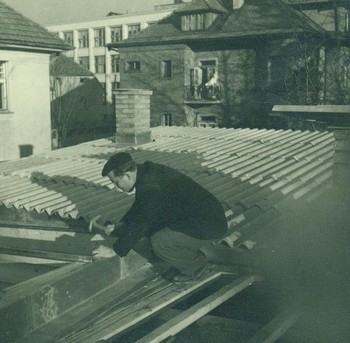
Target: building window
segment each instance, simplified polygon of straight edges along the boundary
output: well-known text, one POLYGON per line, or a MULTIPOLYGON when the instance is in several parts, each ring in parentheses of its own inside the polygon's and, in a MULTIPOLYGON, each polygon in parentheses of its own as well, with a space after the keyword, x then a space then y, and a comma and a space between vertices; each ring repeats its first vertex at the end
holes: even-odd
POLYGON ((171 78, 172 76, 172 61, 170 60, 162 60, 161 65, 161 77, 166 78, 171 78))
POLYGON ((162 126, 172 126, 172 114, 167 113, 162 115, 162 126))
POLYGON ((127 62, 126 69, 128 71, 141 71, 141 62, 139 61, 129 61, 131 62, 127 62))
POLYGON ((114 90, 120 88, 120 82, 116 81, 114 82, 112 82, 112 90, 114 90))
POLYGON ((89 47, 89 35, 88 30, 80 30, 82 31, 78 31, 79 48, 85 48, 89 47))
POLYGON ((140 24, 135 24, 137 25, 128 25, 128 37, 129 37, 138 33, 141 29, 140 24))
POLYGON ((210 26, 218 16, 216 13, 203 13, 201 14, 193 14, 185 15, 181 17, 181 27, 183 31, 202 30, 209 28, 210 26))
POLYGON ((111 41, 112 43, 120 41, 123 39, 122 34, 122 27, 120 26, 116 27, 111 27, 111 41))
POLYGON ((112 73, 118 73, 119 71, 119 55, 112 55, 111 58, 111 67, 112 73))
POLYGON ((217 127, 217 116, 215 115, 199 115, 199 117, 197 119, 197 126, 207 128, 213 128, 217 127))
POLYGON ((27 157, 33 154, 33 150, 34 146, 29 144, 25 145, 19 145, 20 154, 20 158, 27 157))
POLYGON ((105 46, 105 32, 104 28, 99 28, 101 29, 95 29, 94 31, 94 35, 95 47, 98 47, 105 46))
POLYGON ((72 46, 73 46, 73 31, 66 31, 68 32, 64 32, 64 41, 68 44, 72 46))
POLYGON ((87 56, 82 56, 84 57, 79 57, 79 64, 83 67, 87 69, 89 69, 89 57, 87 56))
POLYGON ((106 66, 105 65, 105 56, 95 56, 95 73, 99 73, 101 74, 105 73, 106 66))
POLYGON ((8 64, 4 61, 0 61, 0 110, 6 110, 8 109, 7 98, 7 94, 6 75, 6 64, 8 64))

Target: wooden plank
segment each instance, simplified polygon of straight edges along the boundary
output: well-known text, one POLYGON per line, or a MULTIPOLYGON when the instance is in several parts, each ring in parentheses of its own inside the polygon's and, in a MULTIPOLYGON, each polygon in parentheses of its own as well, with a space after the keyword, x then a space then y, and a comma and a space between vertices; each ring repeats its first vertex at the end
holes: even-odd
POLYGON ((23 256, 8 254, 1 254, 0 252, 0 263, 21 263, 36 264, 40 264, 45 265, 43 264, 56 265, 64 265, 68 263, 70 263, 69 262, 57 260, 40 258, 31 257, 23 256))
POLYGON ((173 336, 218 306, 236 294, 249 286, 256 281, 255 275, 248 275, 240 278, 224 286, 218 291, 191 307, 190 309, 183 312, 141 339, 135 343, 157 343, 161 342, 169 337, 173 336))
POLYGON ((69 339, 92 326, 101 322, 118 311, 122 312, 122 309, 131 309, 136 304, 149 296, 150 294, 165 288, 170 284, 155 274, 150 268, 144 267, 124 279, 112 284, 96 294, 70 309, 60 316, 31 333, 21 340, 22 343, 29 343, 33 342, 40 343, 48 343, 68 340, 69 339), (35 339, 37 336, 43 337, 40 339, 35 339), (50 340, 45 338, 50 336, 50 340))
POLYGON ((216 280, 221 276, 221 272, 214 272, 205 275, 199 280, 195 282, 180 284, 175 284, 169 283, 168 286, 136 303, 134 302, 125 307, 118 308, 113 312, 109 313, 105 318, 101 318, 97 323, 90 323, 89 327, 83 330, 75 335, 63 338, 58 342, 71 343, 94 343, 100 340, 107 340, 117 335, 122 333, 156 314, 163 309, 183 298, 192 294, 202 288, 206 285, 216 280))
POLYGON ((296 322, 299 317, 297 313, 286 310, 280 314, 271 321, 260 331, 256 335, 249 339, 247 343, 271 343, 276 341, 296 322))
POLYGON ((56 268, 48 265, 41 265, 37 264, 37 265, 32 264, 20 263, 2 263, 0 266, 0 281, 5 282, 11 284, 17 284, 50 271, 56 268))
POLYGON ((61 261, 78 262, 92 262, 92 256, 88 256, 73 254, 62 253, 47 251, 39 250, 25 249, 23 248, 19 249, 8 247, 0 246, 0 254, 31 257, 45 259, 49 259, 61 261))

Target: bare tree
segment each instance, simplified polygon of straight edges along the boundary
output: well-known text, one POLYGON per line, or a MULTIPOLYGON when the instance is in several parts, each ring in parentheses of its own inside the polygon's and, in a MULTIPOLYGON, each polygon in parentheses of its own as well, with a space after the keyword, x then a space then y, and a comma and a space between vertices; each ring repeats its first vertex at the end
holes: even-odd
MULTIPOLYGON (((93 111, 89 109, 88 103, 96 96, 96 87, 100 88, 101 95, 103 91, 97 80, 93 79, 80 79, 79 77, 69 76, 64 76, 62 77, 50 77, 51 99, 51 114, 52 128, 57 129, 58 135, 58 147, 63 147, 70 131, 77 128, 92 128, 98 125, 98 117, 101 113, 92 113, 93 111)), ((103 101, 101 98, 101 105, 103 101)))

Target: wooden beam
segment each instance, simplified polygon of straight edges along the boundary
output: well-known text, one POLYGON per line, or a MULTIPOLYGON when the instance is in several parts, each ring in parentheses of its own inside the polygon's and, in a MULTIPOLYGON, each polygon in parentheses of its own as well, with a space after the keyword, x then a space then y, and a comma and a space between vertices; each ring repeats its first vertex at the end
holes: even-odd
POLYGON ((92 262, 92 256, 88 256, 72 254, 63 253, 47 251, 40 250, 24 249, 23 248, 19 249, 6 247, 0 247, 0 254, 31 257, 37 258, 53 260, 58 261, 81 262, 92 262))
MULTIPOLYGON (((101 318, 89 323, 88 327, 84 327, 80 331, 64 337, 58 342, 73 343, 77 342, 92 343, 103 340, 108 340, 126 332, 126 331, 151 318, 167 307, 192 294, 220 278, 221 272, 213 272, 204 276, 199 280, 191 283, 175 284, 163 280, 159 289, 148 296, 136 302, 134 300, 126 298, 127 306, 122 304, 117 304, 115 309, 101 318)), ((150 287, 146 282, 144 287, 150 287)))
POLYGON ((10 284, 17 284, 50 271, 54 270, 56 267, 51 266, 47 265, 38 265, 22 263, 0 263, 0 281, 10 284))
POLYGON ((271 321, 266 326, 246 343, 271 343, 276 341, 296 322, 299 317, 297 313, 286 310, 280 314, 271 321))
POLYGON ((248 275, 240 278, 222 287, 221 289, 172 319, 141 339, 136 342, 138 343, 157 343, 177 334, 179 332, 224 302, 256 281, 255 275, 248 275))

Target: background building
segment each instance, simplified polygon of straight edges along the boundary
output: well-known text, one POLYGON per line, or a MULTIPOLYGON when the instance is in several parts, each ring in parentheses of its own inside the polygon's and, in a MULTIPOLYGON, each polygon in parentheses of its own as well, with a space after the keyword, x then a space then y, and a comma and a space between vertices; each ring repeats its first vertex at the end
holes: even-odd
POLYGON ((159 6, 155 11, 129 14, 121 14, 112 12, 108 13, 106 17, 55 25, 47 26, 48 30, 55 33, 74 49, 71 51, 67 52, 67 56, 72 58, 81 65, 95 74, 97 78, 105 88, 107 101, 112 103, 112 90, 118 87, 120 81, 118 52, 114 50, 109 51, 106 46, 110 43, 114 43, 128 38, 170 14, 176 7, 175 5, 165 6, 166 7, 159 6))
POLYGON ((235 1, 217 0, 208 1, 195 0, 146 30, 126 40, 109 44, 113 48, 118 48, 120 53, 121 88, 142 88, 152 90, 154 95, 151 103, 152 125, 185 125, 263 128, 270 125, 268 115, 274 104, 302 104, 306 105, 329 104, 347 104, 349 100, 349 50, 346 46, 349 36, 341 22, 345 22, 347 9, 338 7, 338 11, 330 10, 331 1, 318 1, 311 12, 302 13, 290 3, 278 0, 239 0, 235 1), (318 24, 326 17, 329 22, 333 21, 333 26, 318 24), (324 11, 317 11, 327 4, 328 9, 324 11), (317 13, 321 18, 313 19, 317 13))

